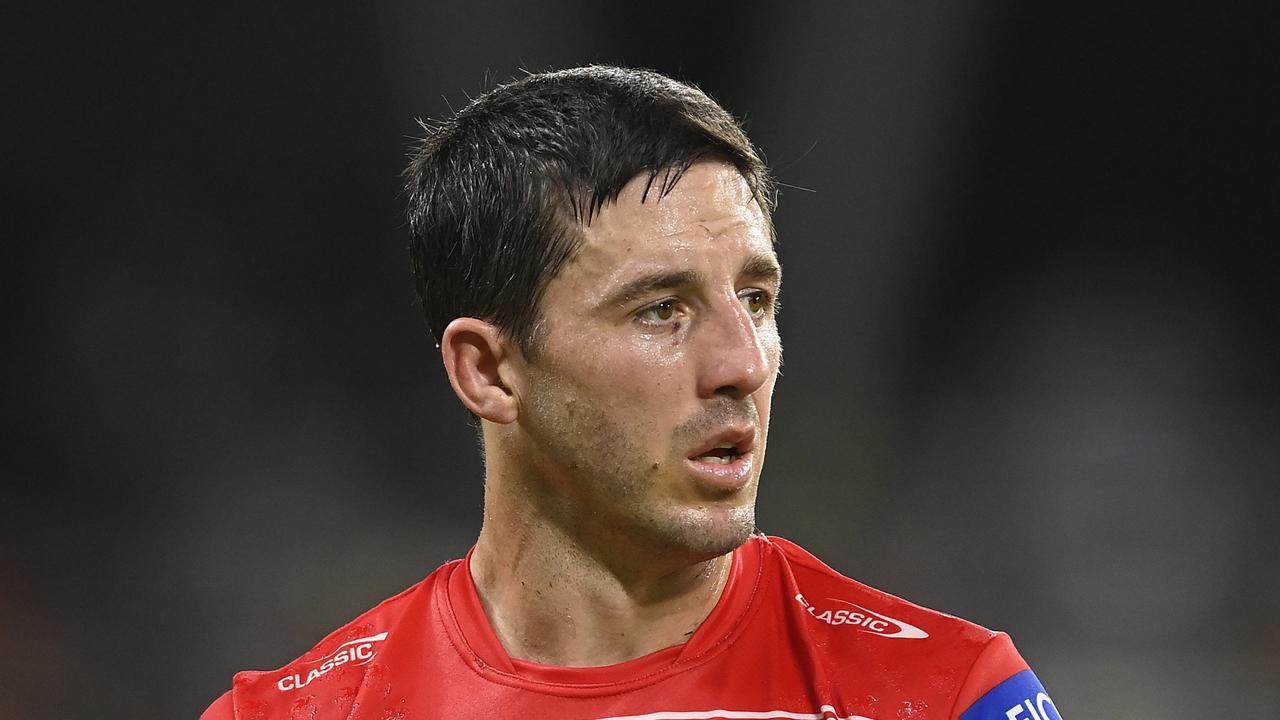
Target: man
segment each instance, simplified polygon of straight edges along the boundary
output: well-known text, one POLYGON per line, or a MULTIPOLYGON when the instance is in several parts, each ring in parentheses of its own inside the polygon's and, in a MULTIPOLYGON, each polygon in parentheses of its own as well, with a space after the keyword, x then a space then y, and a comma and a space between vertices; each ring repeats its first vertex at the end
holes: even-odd
POLYGON ((486 487, 482 529, 473 551, 338 630, 281 671, 241 673, 204 718, 723 718, 930 718, 1058 720, 1057 709, 1006 636, 914 605, 846 579, 788 541, 755 534, 754 503, 768 436, 771 398, 783 352, 775 319, 781 272, 773 248, 772 181, 749 140, 729 114, 698 90, 651 72, 590 67, 526 77, 482 96, 435 129, 417 151, 408 170, 413 263, 424 308, 454 391, 482 427, 486 487))

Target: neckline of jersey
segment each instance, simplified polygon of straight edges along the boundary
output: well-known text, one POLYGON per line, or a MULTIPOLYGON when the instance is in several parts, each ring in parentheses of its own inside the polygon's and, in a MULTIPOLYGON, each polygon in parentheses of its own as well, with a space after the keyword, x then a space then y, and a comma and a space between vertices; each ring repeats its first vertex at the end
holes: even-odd
POLYGON ((708 616, 686 643, 669 647, 629 661, 601 667, 564 667, 544 665, 511 658, 503 648, 485 614, 469 570, 470 552, 462 562, 454 564, 448 578, 440 586, 442 605, 463 647, 457 649, 481 674, 503 683, 550 692, 565 691, 574 693, 617 692, 623 686, 643 686, 686 668, 694 667, 730 643, 745 625, 742 621, 758 592, 763 570, 762 556, 768 541, 763 535, 755 534, 733 552, 731 569, 721 596, 708 616))

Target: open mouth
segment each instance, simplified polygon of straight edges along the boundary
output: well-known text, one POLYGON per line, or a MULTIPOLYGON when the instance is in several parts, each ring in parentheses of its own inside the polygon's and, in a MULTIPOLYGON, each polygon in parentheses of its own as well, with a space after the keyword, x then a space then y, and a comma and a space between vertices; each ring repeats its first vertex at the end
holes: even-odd
POLYGON ((697 461, 718 464, 728 464, 745 454, 737 446, 729 444, 724 444, 710 449, 705 453, 692 458, 697 461))
POLYGON ((695 462, 722 465, 729 465, 746 455, 752 452, 755 440, 755 431, 753 427, 747 426, 732 428, 727 428, 706 439, 706 444, 690 455, 689 459, 695 462))
POLYGON ((698 486, 715 497, 723 498, 728 493, 737 493, 750 483, 755 469, 755 451, 756 431, 752 425, 744 425, 725 427, 705 438, 704 443, 689 455, 687 461, 698 486))

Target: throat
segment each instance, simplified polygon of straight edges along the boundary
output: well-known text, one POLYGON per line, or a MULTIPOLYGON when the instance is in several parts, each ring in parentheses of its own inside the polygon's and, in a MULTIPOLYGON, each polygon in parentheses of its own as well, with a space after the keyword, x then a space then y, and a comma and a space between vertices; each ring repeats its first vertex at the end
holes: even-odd
POLYGON ((479 544, 471 559, 471 574, 486 615, 495 634, 510 658, 546 665, 566 667, 594 667, 620 663, 687 642, 715 606, 726 584, 733 557, 730 553, 633 586, 623 585, 618 579, 580 562, 566 562, 564 558, 552 566, 527 557, 512 566, 482 552, 479 544))

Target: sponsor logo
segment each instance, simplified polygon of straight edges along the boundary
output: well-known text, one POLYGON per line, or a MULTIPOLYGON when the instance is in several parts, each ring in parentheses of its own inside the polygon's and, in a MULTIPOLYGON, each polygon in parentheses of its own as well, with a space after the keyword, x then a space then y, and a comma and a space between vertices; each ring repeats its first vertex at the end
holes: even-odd
POLYGON ((1014 674, 990 690, 960 716, 960 720, 1062 720, 1055 705, 1033 672, 1028 669, 1014 674))
POLYGON ((1060 720, 1060 715, 1056 712, 1056 707, 1046 693, 1042 691, 1037 693, 1034 699, 1024 699, 1022 703, 1009 708, 1005 711, 1005 715, 1008 720, 1022 720, 1027 717, 1031 720, 1060 720))
POLYGON ((889 638, 920 639, 929 637, 927 632, 902 620, 898 620, 847 601, 835 598, 827 598, 827 600, 847 607, 820 609, 809 601, 801 594, 797 592, 795 599, 813 618, 834 626, 849 626, 858 630, 889 638))
POLYGON ((283 677, 275 684, 282 693, 305 687, 315 680, 344 665, 357 666, 367 664, 376 656, 377 650, 376 644, 387 639, 388 632, 384 632, 379 634, 349 641, 341 645, 327 657, 308 663, 317 665, 306 672, 300 671, 283 677))
POLYGON ((840 716, 832 705, 822 705, 818 713, 777 710, 753 711, 738 711, 721 709, 700 711, 662 711, 638 715, 618 716, 602 718, 598 720, 874 720, 861 715, 840 716))

